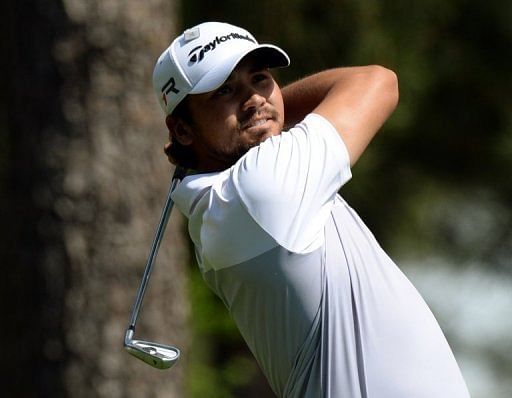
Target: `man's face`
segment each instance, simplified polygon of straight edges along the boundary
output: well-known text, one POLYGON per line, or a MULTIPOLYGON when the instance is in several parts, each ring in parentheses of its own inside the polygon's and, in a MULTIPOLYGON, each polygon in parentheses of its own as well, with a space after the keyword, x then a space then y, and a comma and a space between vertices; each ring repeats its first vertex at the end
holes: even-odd
POLYGON ((284 121, 284 108, 281 90, 266 67, 253 56, 248 56, 241 61, 223 85, 216 90, 208 93, 188 96, 188 107, 192 121, 186 128, 189 132, 190 144, 198 163, 197 169, 201 171, 211 171, 224 170, 232 165, 251 148, 259 144, 267 138, 281 133, 284 121))

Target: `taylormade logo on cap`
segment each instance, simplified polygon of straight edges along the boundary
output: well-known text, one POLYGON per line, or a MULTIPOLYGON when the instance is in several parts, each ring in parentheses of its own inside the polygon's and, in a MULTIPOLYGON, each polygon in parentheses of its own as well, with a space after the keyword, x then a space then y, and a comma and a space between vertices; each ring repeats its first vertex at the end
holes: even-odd
POLYGON ((199 46, 192 49, 188 55, 190 56, 189 63, 194 64, 194 63, 202 61, 204 57, 206 52, 213 51, 217 48, 217 45, 220 45, 231 39, 240 39, 247 40, 253 43, 257 44, 257 42, 248 35, 243 35, 233 32, 229 34, 222 36, 217 36, 214 40, 207 44, 203 46, 199 46))
POLYGON ((226 23, 212 22, 207 22, 186 30, 183 34, 177 37, 158 59, 153 72, 153 86, 159 103, 165 114, 171 114, 177 105, 189 94, 199 94, 212 91, 222 85, 242 58, 253 51, 260 51, 269 67, 283 67, 289 65, 289 59, 286 53, 278 47, 268 44, 259 44, 253 36, 246 30, 226 23))

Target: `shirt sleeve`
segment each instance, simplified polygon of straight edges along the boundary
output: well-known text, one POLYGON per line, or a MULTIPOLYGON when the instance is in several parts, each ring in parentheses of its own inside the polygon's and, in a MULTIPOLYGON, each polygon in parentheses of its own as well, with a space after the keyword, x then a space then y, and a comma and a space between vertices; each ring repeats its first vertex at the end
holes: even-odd
POLYGON ((269 138, 260 145, 252 149, 232 167, 229 181, 247 211, 260 227, 287 250, 297 253, 308 253, 318 248, 323 242, 323 230, 338 191, 351 177, 350 162, 346 147, 336 130, 325 118, 316 114, 310 114, 300 124, 278 136, 269 138))

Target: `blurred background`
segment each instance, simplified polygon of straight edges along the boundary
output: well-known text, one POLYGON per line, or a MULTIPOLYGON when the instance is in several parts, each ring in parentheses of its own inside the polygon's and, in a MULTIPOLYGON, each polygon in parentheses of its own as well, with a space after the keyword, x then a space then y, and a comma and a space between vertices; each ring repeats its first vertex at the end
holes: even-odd
POLYGON ((225 21, 245 27, 260 40, 278 44, 290 54, 292 66, 275 74, 281 85, 308 74, 331 67, 381 63, 399 75, 401 97, 399 107, 353 170, 353 178, 340 192, 361 215, 382 244, 423 295, 439 321, 453 349, 473 398, 507 398, 512 396, 512 44, 512 3, 495 0, 426 0, 413 2, 400 0, 280 0, 206 2, 169 0, 8 0, 3 2, 0 126, 0 252, 2 268, 2 390, 10 397, 273 397, 267 384, 221 303, 204 286, 193 259, 182 216, 173 212, 137 327, 137 336, 181 347, 182 359, 169 371, 157 371, 128 355, 122 348, 124 333, 172 172, 162 152, 167 132, 151 88, 152 68, 158 55, 182 29, 207 20, 225 21))

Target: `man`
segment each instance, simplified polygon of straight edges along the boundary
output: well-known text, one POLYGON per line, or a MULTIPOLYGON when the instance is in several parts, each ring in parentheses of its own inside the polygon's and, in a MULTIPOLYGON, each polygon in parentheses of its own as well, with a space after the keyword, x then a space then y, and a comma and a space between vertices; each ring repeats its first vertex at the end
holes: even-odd
POLYGON ((283 50, 271 45, 260 45, 250 33, 233 25, 209 22, 185 31, 163 53, 155 66, 154 87, 166 118, 170 139, 166 151, 171 161, 194 171, 183 179, 173 194, 177 206, 186 216, 198 263, 206 283, 222 299, 278 397, 312 397, 457 398, 469 395, 453 355, 435 319, 415 289, 380 247, 371 233, 337 192, 351 177, 351 168, 396 106, 398 99, 397 77, 384 67, 373 66, 332 69, 313 75, 280 89, 268 68, 289 66, 289 58, 283 50))

